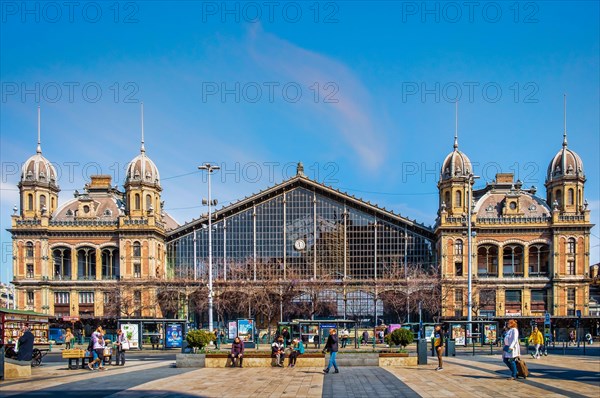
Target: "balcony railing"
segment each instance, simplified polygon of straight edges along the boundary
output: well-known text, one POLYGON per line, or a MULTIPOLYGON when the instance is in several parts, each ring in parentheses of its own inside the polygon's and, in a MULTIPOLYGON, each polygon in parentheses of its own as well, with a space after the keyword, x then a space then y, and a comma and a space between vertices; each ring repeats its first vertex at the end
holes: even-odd
POLYGON ((57 281, 64 280, 71 280, 71 276, 69 275, 54 275, 53 280, 57 281))
POLYGON ((477 222, 481 224, 510 224, 533 223, 545 223, 549 221, 551 217, 542 216, 538 217, 528 217, 516 216, 512 217, 478 217, 477 222))
POLYGON ((78 280, 96 280, 96 277, 94 276, 78 275, 78 280))
POLYGON ((119 280, 120 278, 120 276, 118 275, 102 275, 102 280, 119 280))
POLYGON ((498 277, 498 273, 496 272, 478 272, 477 275, 478 277, 483 278, 496 278, 498 277))

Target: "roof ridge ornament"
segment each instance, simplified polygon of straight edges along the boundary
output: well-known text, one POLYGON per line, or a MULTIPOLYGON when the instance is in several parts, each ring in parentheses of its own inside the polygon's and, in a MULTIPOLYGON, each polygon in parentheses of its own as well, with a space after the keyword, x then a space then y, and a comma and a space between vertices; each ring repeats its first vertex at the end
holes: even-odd
POLYGON ((297 165, 297 172, 296 176, 306 177, 305 173, 304 172, 304 167, 302 162, 300 160, 297 165))

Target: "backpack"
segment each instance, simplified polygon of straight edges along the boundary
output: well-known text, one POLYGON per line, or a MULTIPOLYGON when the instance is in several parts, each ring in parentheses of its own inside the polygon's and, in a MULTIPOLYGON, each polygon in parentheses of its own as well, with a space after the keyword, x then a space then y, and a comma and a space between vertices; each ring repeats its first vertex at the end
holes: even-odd
POLYGON ((88 351, 92 352, 94 348, 94 339, 95 337, 93 333, 90 337, 90 340, 88 345, 87 350, 88 351))

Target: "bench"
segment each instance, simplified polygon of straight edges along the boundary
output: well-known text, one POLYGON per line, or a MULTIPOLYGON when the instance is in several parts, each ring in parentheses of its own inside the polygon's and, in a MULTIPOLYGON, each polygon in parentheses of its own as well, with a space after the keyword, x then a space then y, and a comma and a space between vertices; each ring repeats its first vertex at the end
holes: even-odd
MULTIPOLYGON (((62 359, 68 359, 68 369, 74 370, 79 368, 79 362, 81 358, 81 369, 85 369, 89 362, 93 360, 93 355, 89 351, 81 349, 71 349, 67 350, 62 350, 62 359), (75 362, 75 365, 72 363, 75 362)), ((112 350, 109 351, 111 355, 104 355, 104 361, 105 365, 110 365, 112 356, 112 350)))
MULTIPOLYGON (((275 358, 272 358, 270 352, 252 352, 246 351, 243 356, 243 367, 270 367, 274 366, 275 358)), ((323 367, 325 364, 325 355, 321 353, 307 352, 297 357, 296 367, 323 367)), ((207 353, 205 360, 205 367, 210 368, 221 368, 230 367, 232 363, 228 353, 207 353)), ((288 358, 286 355, 286 361, 288 358)))

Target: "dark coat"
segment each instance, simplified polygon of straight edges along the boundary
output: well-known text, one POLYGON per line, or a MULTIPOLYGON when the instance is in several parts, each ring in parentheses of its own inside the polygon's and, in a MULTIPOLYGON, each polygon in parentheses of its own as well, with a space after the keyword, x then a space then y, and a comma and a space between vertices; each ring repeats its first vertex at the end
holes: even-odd
POLYGON ((240 342, 238 343, 237 344, 234 340, 233 344, 232 342, 231 353, 234 356, 245 353, 244 352, 244 343, 240 338, 240 342))
POLYGON ((31 331, 27 330, 18 340, 19 344, 17 358, 17 360, 22 361, 31 361, 32 357, 34 341, 34 337, 31 331))
POLYGON ((338 338, 337 334, 330 334, 328 337, 325 347, 326 350, 330 352, 337 352, 338 350, 338 338))

